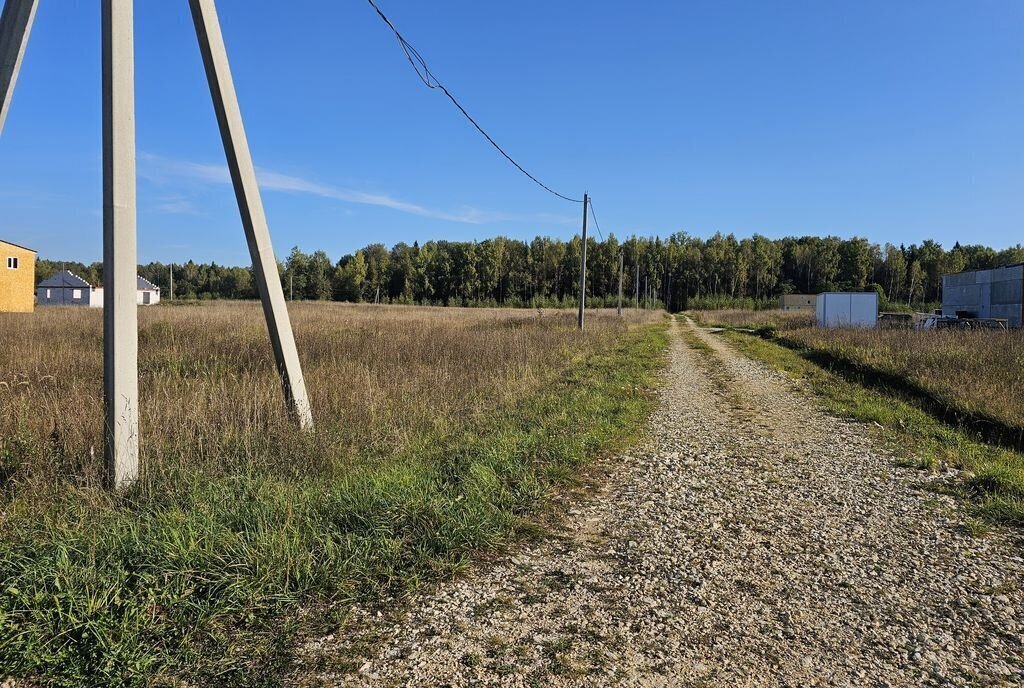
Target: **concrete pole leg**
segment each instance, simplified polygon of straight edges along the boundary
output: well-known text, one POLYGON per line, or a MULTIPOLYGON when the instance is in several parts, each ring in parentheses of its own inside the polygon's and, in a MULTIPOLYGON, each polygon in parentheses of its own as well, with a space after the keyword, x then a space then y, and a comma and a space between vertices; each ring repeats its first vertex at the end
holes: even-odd
POLYGON ((3 129, 10 105, 37 8, 38 0, 6 0, 0 19, 0 134, 3 129))
POLYGON ((258 288, 289 411, 303 429, 311 429, 313 425, 311 411, 303 376, 255 172, 232 77, 214 0, 189 0, 191 10, 234 188, 252 260, 258 288))
POLYGON ((133 0, 102 0, 103 145, 104 325, 104 381, 106 477, 110 486, 116 489, 127 487, 138 478, 139 427, 138 404, 138 326, 137 321, 136 162, 133 33, 133 0))

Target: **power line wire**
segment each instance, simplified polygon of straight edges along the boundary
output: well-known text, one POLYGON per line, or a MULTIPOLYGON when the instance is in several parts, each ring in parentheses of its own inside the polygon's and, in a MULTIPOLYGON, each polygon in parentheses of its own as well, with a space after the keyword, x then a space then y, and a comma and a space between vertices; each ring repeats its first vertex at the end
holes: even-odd
POLYGON ((382 11, 373 0, 366 0, 395 35, 409 62, 427 88, 439 90, 444 93, 466 118, 487 140, 494 148, 521 172, 538 185, 550 193, 564 200, 576 203, 583 203, 582 199, 572 198, 557 192, 542 182, 538 178, 531 174, 505 151, 478 123, 430 70, 422 56, 401 34, 390 20, 382 11))
POLYGON ((597 229, 602 242, 604 241, 603 233, 601 231, 600 227, 592 201, 592 198, 588 197, 588 202, 591 216, 597 229))

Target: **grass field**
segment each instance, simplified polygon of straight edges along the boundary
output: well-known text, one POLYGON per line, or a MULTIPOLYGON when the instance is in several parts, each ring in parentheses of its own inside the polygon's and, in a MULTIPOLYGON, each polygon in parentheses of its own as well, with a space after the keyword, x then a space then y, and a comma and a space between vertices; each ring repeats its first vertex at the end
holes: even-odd
POLYGON ((708 327, 716 327, 746 329, 780 328, 785 329, 790 329, 798 327, 808 327, 813 325, 815 316, 811 313, 792 311, 784 311, 780 309, 748 310, 726 309, 728 310, 696 310, 688 313, 698 324, 708 327))
POLYGON ((852 372, 874 377, 876 382, 902 387, 904 391, 932 399, 936 410, 976 426, 977 432, 991 434, 994 426, 1000 426, 1004 439, 1011 443, 1024 442, 1024 331, 978 331, 851 328, 827 329, 813 326, 813 319, 803 314, 774 311, 703 311, 690 314, 698 323, 707 326, 758 330, 826 365, 843 366, 852 372))
POLYGON ((507 543, 554 485, 571 479, 579 463, 635 434, 652 403, 648 394, 667 339, 660 315, 631 311, 623 321, 610 312, 590 313, 586 335, 575 332, 575 313, 293 304, 292 313, 318 430, 299 435, 287 419, 259 306, 247 302, 145 309, 140 312, 142 481, 119 497, 101 490, 101 313, 72 309, 41 310, 32 316, 0 315, 5 344, 0 350, 0 676, 36 677, 54 685, 177 684, 273 685, 286 666, 299 615, 305 628, 333 622, 316 610, 343 610, 348 601, 391 594, 460 568, 475 554, 507 543))
POLYGON ((907 454, 930 466, 949 464, 966 470, 965 490, 991 518, 1024 524, 1024 376, 1024 331, 987 331, 847 329, 816 328, 782 311, 707 311, 690 314, 701 324, 728 328, 727 336, 747 353, 811 381, 836 412, 882 425, 907 454), (743 329, 757 329, 763 338, 743 333, 743 329))
POLYGON ((1001 424, 1019 439, 1024 439, 1024 331, 885 330, 877 329, 828 329, 811 327, 787 330, 781 334, 788 344, 829 359, 899 380, 906 385, 933 397, 941 406, 965 417, 979 420, 979 426, 1001 424))

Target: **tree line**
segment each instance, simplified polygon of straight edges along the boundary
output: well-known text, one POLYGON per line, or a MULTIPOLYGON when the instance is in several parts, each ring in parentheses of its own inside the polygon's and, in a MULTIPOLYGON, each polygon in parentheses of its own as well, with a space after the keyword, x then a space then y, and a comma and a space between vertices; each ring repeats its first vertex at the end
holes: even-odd
MULTIPOLYGON (((931 239, 911 246, 872 243, 865 239, 809 236, 772 239, 759 235, 741 239, 721 232, 705 240, 680 232, 665 239, 633 237, 621 242, 612 234, 602 240, 587 239, 587 298, 598 306, 615 303, 619 285, 619 263, 622 256, 624 297, 629 303, 635 299, 677 310, 718 305, 767 306, 781 294, 876 290, 888 304, 931 304, 941 300, 942 275, 1024 262, 1024 244, 999 251, 982 245, 955 245, 947 250, 931 239)), ((292 299, 435 305, 568 306, 576 304, 582 243, 578 236, 567 241, 543 237, 527 241, 498 237, 477 242, 428 241, 422 245, 399 243, 390 248, 376 242, 334 261, 323 251, 305 253, 296 246, 279 266, 285 296, 292 299)), ((170 292, 170 278, 173 270, 175 299, 251 299, 257 297, 251 268, 189 262, 182 264, 150 263, 139 267, 139 274, 160 287, 166 300, 170 292)), ((102 265, 39 260, 36 278, 43 279, 65 266, 97 286, 102 280, 102 265)))

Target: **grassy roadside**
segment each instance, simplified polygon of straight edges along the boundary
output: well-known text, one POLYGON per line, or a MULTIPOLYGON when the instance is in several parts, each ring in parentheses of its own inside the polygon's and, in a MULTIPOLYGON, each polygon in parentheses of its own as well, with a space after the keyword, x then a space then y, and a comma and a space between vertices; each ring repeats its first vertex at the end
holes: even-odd
POLYGON ((981 441, 1021 451, 1024 447, 1024 337, 1018 332, 940 330, 934 331, 878 329, 830 329, 809 327, 780 331, 777 335, 778 342, 833 371, 871 384, 884 393, 892 388, 948 424, 957 426, 981 441))
MULTIPOLYGON (((225 475, 183 476, 182 484, 163 497, 149 490, 112 500, 87 489, 51 495, 52 507, 30 519, 0 514, 0 675, 43 679, 50 685, 276 685, 287 666, 301 610, 333 607, 405 590, 466 564, 476 553, 498 549, 514 538, 552 487, 570 481, 587 458, 634 438, 654 403, 650 393, 668 341, 664 324, 635 326, 608 348, 574 360, 536 393, 468 423, 456 433, 429 436, 395 456, 336 466, 325 457, 321 472, 269 470, 259 466, 225 475)), ((303 627, 319 620, 302 616, 303 627)))
POLYGON ((806 381, 819 396, 828 410, 837 415, 876 424, 886 441, 896 448, 901 456, 913 457, 912 461, 923 468, 950 466, 963 470, 962 479, 952 489, 968 500, 980 515, 990 520, 1024 525, 1024 454, 978 441, 958 428, 945 424, 918 406, 912 397, 902 398, 893 390, 884 393, 835 374, 795 351, 757 336, 735 331, 726 331, 721 334, 743 353, 783 371, 794 378, 806 381))
POLYGON ((1024 334, 1018 331, 919 330, 884 328, 815 328, 812 316, 796 312, 772 311, 722 311, 718 312, 694 312, 690 315, 702 326, 749 331, 798 351, 803 357, 853 381, 871 386, 884 394, 892 392, 909 399, 944 423, 957 427, 980 441, 1024 452, 1024 334))

